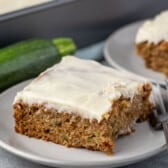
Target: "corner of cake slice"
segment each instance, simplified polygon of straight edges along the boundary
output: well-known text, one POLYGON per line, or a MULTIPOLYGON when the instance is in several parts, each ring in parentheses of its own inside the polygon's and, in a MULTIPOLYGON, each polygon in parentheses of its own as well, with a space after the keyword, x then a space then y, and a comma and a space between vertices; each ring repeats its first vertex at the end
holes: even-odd
POLYGON ((161 72, 165 74, 168 79, 168 25, 168 10, 166 10, 157 15, 156 17, 150 20, 145 21, 139 29, 136 36, 136 48, 138 55, 140 55, 144 60, 147 67, 153 69, 153 70, 161 72))
POLYGON ((90 60, 84 60, 71 56, 65 56, 61 62, 48 69, 42 73, 21 91, 17 93, 13 105, 14 109, 15 127, 16 132, 32 137, 41 139, 64 145, 68 147, 85 148, 92 150, 102 151, 108 154, 112 154, 117 137, 121 134, 129 134, 133 129, 133 122, 146 120, 151 112, 152 106, 149 100, 151 89, 150 83, 137 79, 133 76, 112 69, 90 60))

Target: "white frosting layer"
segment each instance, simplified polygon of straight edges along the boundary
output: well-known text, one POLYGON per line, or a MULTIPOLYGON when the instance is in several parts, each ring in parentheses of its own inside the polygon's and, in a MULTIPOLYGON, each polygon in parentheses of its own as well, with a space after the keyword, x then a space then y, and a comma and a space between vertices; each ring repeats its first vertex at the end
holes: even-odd
POLYGON ((18 10, 29 7, 43 3, 50 1, 51 0, 0 0, 0 14, 4 14, 10 12, 18 10))
POLYGON ((139 93, 141 87, 144 83, 144 81, 142 82, 137 81, 134 76, 127 75, 129 74, 119 72, 111 68, 102 65, 94 61, 87 60, 83 60, 72 56, 68 56, 63 58, 61 62, 48 69, 44 72, 37 78, 30 83, 23 91, 19 92, 15 98, 14 103, 18 102, 21 100, 25 103, 31 104, 36 103, 43 103, 48 108, 54 108, 61 112, 74 112, 84 117, 91 119, 95 118, 100 121, 102 119, 102 115, 110 110, 111 110, 113 100, 118 99, 122 95, 125 97, 133 97, 134 95, 139 93))
POLYGON ((148 41, 155 44, 163 40, 164 40, 168 41, 168 10, 166 11, 165 11, 156 16, 153 20, 149 20, 145 21, 143 25, 142 25, 138 31, 136 38, 136 43, 145 42, 143 41, 148 41))

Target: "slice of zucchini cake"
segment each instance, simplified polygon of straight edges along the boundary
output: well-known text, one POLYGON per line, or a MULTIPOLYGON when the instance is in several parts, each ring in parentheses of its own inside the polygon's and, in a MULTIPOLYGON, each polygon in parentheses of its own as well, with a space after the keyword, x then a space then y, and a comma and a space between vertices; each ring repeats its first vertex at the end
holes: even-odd
POLYGON ((168 22, 168 10, 166 10, 155 16, 153 19, 147 20, 144 23, 139 29, 136 36, 136 48, 137 54, 143 58, 147 67, 159 72, 164 73, 167 79, 168 77, 168 26, 167 28, 168 22))
POLYGON ((149 100, 149 96, 151 91, 151 87, 150 83, 144 81, 140 81, 129 75, 112 69, 102 65, 94 61, 84 60, 72 56, 68 56, 63 58, 61 62, 48 69, 42 73, 20 92, 18 92, 15 98, 13 106, 14 107, 15 127, 16 132, 29 136, 64 145, 70 147, 84 148, 101 151, 111 154, 115 145, 115 141, 120 134, 124 134, 131 133, 133 124, 138 120, 146 120, 151 112, 151 104, 149 100))

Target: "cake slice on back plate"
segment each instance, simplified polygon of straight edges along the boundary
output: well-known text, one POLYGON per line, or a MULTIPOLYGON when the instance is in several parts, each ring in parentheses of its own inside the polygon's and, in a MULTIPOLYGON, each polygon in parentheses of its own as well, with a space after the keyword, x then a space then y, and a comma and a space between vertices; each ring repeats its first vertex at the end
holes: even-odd
POLYGON ((137 52, 144 60, 146 64, 146 66, 156 71, 158 71, 164 73, 168 78, 168 10, 166 11, 165 11, 156 16, 154 19, 145 21, 144 23, 139 29, 136 36, 136 48, 137 52))
POLYGON ((22 91, 18 92, 15 98, 13 106, 14 107, 15 127, 16 132, 29 136, 64 145, 69 147, 86 148, 88 149, 102 151, 108 154, 112 154, 117 137, 121 134, 127 134, 133 132, 133 122, 146 120, 151 112, 152 106, 149 100, 149 96, 151 91, 151 86, 148 82, 136 80, 135 77, 117 71, 90 60, 83 60, 72 56, 68 56, 63 58, 61 62, 48 69, 42 73, 27 86, 22 91))

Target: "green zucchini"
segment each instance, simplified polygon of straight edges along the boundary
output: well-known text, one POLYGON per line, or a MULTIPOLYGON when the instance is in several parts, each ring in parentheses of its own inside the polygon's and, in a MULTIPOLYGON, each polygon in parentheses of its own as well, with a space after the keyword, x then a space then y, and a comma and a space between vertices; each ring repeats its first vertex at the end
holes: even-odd
POLYGON ((76 47, 72 39, 68 38, 57 38, 52 40, 42 39, 35 39, 23 41, 17 43, 4 48, 0 49, 0 92, 17 83, 34 77, 38 75, 38 74, 54 64, 59 62, 63 56, 74 53, 76 49, 76 47))

